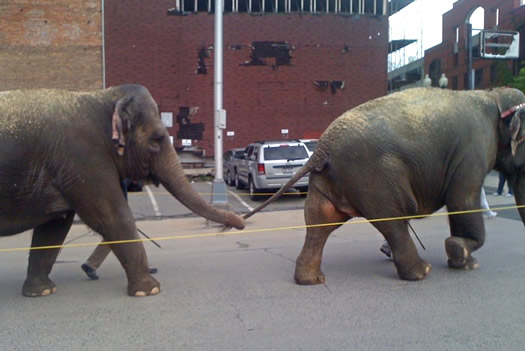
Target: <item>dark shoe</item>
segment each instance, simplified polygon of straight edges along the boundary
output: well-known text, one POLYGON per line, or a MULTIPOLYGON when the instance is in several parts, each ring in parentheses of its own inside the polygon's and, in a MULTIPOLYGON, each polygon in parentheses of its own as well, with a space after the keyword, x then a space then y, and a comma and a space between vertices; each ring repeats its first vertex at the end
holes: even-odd
POLYGON ((158 269, 156 268, 149 268, 149 272, 150 274, 154 274, 158 272, 158 269))
POLYGON ((390 258, 391 256, 391 249, 387 242, 385 241, 379 250, 383 253, 388 257, 390 258))
POLYGON ((96 273, 96 270, 95 270, 86 264, 82 264, 81 267, 81 268, 91 280, 98 280, 99 278, 96 273))

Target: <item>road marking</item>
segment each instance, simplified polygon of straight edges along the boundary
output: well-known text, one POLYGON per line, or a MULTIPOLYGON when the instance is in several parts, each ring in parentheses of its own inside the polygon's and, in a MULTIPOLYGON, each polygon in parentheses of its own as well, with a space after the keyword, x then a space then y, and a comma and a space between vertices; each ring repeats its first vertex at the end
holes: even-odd
POLYGON ((159 208, 152 191, 147 184, 145 187, 151 202, 156 216, 159 217, 162 215, 159 209, 159 208))
MULTIPOLYGON (((228 194, 229 193, 233 196, 245 207, 250 211, 251 211, 255 210, 247 203, 240 198, 235 192, 228 190, 228 194)), ((210 182, 206 182, 207 184, 212 185, 212 183, 210 182)))
POLYGON ((250 211, 251 211, 255 210, 248 204, 240 198, 237 194, 232 191, 227 191, 231 194, 244 206, 250 211))

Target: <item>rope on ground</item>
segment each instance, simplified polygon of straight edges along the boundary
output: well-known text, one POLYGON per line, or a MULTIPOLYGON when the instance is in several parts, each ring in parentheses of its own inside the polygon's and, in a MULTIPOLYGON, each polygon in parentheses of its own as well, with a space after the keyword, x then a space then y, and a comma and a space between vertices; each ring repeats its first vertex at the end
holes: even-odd
MULTIPOLYGON (((314 228, 332 226, 340 226, 350 224, 357 224, 372 223, 399 220, 421 219, 423 218, 454 215, 458 215, 476 213, 490 211, 486 209, 471 210, 448 212, 436 212, 432 214, 417 215, 385 218, 355 220, 346 222, 339 222, 325 223, 310 225, 301 225, 260 229, 240 230, 219 233, 215 232, 211 233, 191 234, 163 237, 135 239, 115 241, 104 241, 93 243, 68 244, 34 247, 28 247, 0 249, 0 253, 9 252, 37 250, 70 248, 114 244, 121 244, 143 242, 151 241, 174 240, 211 237, 218 236, 224 236, 241 235, 277 231, 283 231, 297 229, 314 228)), ((491 208, 491 210, 501 211, 513 209, 525 208, 525 204, 518 206, 510 206, 491 208)))

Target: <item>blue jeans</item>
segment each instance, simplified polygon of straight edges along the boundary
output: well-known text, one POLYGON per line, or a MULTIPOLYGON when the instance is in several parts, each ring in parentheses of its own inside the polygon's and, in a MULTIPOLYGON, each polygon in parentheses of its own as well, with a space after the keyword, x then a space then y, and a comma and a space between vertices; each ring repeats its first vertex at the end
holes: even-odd
MULTIPOLYGON (((505 175, 501 172, 499 172, 499 179, 497 191, 497 194, 500 195, 503 193, 504 186, 507 179, 506 179, 505 175)), ((509 183, 507 182, 508 189, 508 193, 512 195, 513 193, 513 191, 509 183)))

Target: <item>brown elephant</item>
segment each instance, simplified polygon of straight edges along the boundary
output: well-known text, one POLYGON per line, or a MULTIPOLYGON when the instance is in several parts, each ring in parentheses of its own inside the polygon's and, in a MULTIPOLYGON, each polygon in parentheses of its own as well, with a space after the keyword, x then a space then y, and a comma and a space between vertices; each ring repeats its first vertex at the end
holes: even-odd
MULTIPOLYGON (((305 204, 305 219, 308 226, 305 243, 296 263, 295 279, 298 284, 317 284, 326 281, 321 266, 322 252, 329 234, 340 225, 324 226, 319 224, 344 222, 353 217, 364 217, 368 220, 431 214, 445 205, 450 212, 480 209, 480 189, 487 174, 493 167, 503 171, 513 184, 517 205, 525 204, 525 123, 524 94, 517 89, 501 88, 490 91, 461 92, 430 88, 416 88, 373 100, 350 110, 335 120, 322 135, 311 159, 273 197, 243 217, 246 219, 272 202, 304 175, 310 172, 308 193, 305 204)), ((485 230, 481 211, 449 216, 451 235, 445 242, 449 268, 474 269, 479 265, 471 253, 484 245, 485 230)), ((400 279, 417 280, 424 278, 432 267, 420 257, 408 232, 408 220, 390 220, 371 223, 383 234, 392 249, 394 262, 400 279)), ((521 217, 525 224, 525 209, 519 209, 521 217)))
MULTIPOLYGON (((186 178, 167 131, 161 121, 156 103, 146 88, 138 85, 125 85, 94 92, 74 92, 59 90, 20 90, 0 93, 0 236, 13 235, 33 228, 32 248, 62 244, 72 224, 75 213, 107 241, 137 239, 137 231, 134 219, 120 186, 121 180, 126 178, 149 181, 156 185, 160 183, 182 203, 196 213, 208 219, 240 229, 244 228, 244 220, 236 214, 218 209, 205 201, 193 189, 186 178)), ((146 254, 141 241, 110 246, 126 271, 128 282, 128 294, 136 296, 154 295, 160 291, 160 284, 149 274, 146 254)), ((56 285, 48 278, 60 249, 45 249, 30 251, 27 278, 23 287, 23 296, 47 296, 56 291, 56 285)))

